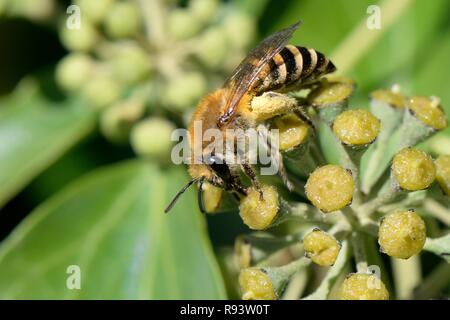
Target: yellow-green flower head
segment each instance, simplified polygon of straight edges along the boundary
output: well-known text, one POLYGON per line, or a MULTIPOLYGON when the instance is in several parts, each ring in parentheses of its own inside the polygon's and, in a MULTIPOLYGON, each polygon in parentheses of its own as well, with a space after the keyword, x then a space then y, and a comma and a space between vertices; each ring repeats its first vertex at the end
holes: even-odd
POLYGON ((101 22, 114 2, 114 0, 94 0, 96 1, 88 0, 76 0, 74 3, 80 7, 81 14, 86 16, 91 22, 95 24, 101 22))
POLYGON ((273 123, 273 128, 279 130, 279 147, 280 151, 286 151, 291 149, 304 143, 308 135, 310 126, 296 115, 292 113, 286 115, 276 118, 273 123))
POLYGON ((206 78, 201 72, 190 71, 180 75, 166 84, 164 89, 164 95, 166 103, 176 110, 182 110, 193 107, 206 92, 208 85, 206 78))
POLYGON ((178 40, 188 39, 194 36, 201 31, 203 25, 203 21, 194 15, 190 10, 182 8, 175 8, 169 13, 167 21, 168 31, 171 36, 178 40))
POLYGON ((307 98, 310 104, 317 106, 322 106, 331 105, 343 102, 350 98, 354 90, 355 86, 354 82, 346 78, 342 78, 334 77, 333 80, 327 81, 323 81, 320 86, 319 86, 309 93, 307 98))
POLYGON ((176 128, 173 123, 163 118, 152 117, 141 121, 134 126, 131 132, 131 144, 134 151, 141 156, 162 159, 169 158, 172 143, 170 139, 171 134, 176 128))
POLYGON ((417 118, 427 125, 437 130, 444 129, 447 125, 447 120, 446 116, 442 110, 440 104, 439 100, 436 98, 431 98, 419 96, 413 97, 409 100, 408 106, 417 118))
POLYGON ((241 290, 243 300, 273 300, 277 299, 277 295, 273 286, 271 280, 269 276, 263 269, 255 268, 242 269, 239 275, 239 283, 241 290))
POLYGON ((249 268, 251 264, 252 260, 251 247, 252 246, 246 238, 245 236, 241 236, 236 239, 234 248, 236 257, 237 265, 241 268, 249 268))
POLYGON ((405 108, 407 104, 407 102, 406 98, 399 93, 391 90, 375 90, 377 91, 373 91, 370 95, 371 99, 381 102, 383 102, 393 107, 401 109, 405 108))
POLYGON ((145 109, 144 101, 140 99, 128 99, 130 100, 121 101, 106 109, 100 116, 100 129, 104 136, 111 142, 121 144, 129 141, 129 134, 133 125, 144 115, 145 109))
POLYGON ((312 260, 315 263, 321 266, 330 266, 334 264, 339 253, 341 246, 340 244, 334 237, 319 229, 315 229, 304 237, 303 243, 306 256, 312 260))
POLYGON ((262 185, 261 187, 263 194, 263 199, 261 199, 259 191, 252 187, 248 189, 247 196, 242 199, 239 208, 240 215, 246 225, 250 228, 256 230, 264 230, 271 226, 275 219, 279 211, 280 206, 278 194, 276 188, 270 185, 262 185))
POLYGON ((126 84, 133 84, 147 77, 152 69, 153 65, 150 57, 144 49, 139 46, 131 44, 123 44, 121 47, 109 61, 113 75, 120 81, 126 84))
POLYGON ((396 181, 400 187, 406 190, 413 191, 421 190, 429 187, 434 180, 436 175, 436 169, 433 160, 429 155, 422 151, 414 148, 404 148, 394 156, 392 163, 391 169, 396 181))
POLYGON ((110 106, 117 101, 118 101, 121 96, 122 88, 119 82, 110 75, 106 73, 101 72, 92 76, 91 80, 84 84, 81 94, 87 100, 90 105, 99 110, 103 109, 110 106))
POLYGON ((135 2, 127 2, 119 1, 114 3, 108 11, 105 20, 105 30, 108 35, 114 38, 119 38, 132 37, 138 34, 142 26, 142 21, 141 14, 139 8, 135 2))
POLYGON ((64 26, 60 32, 60 37, 63 44, 68 50, 76 51, 80 51, 87 52, 92 50, 98 42, 99 38, 99 33, 93 25, 87 21, 83 21, 79 29, 70 29, 64 26))
POLYGON ((372 274, 359 273, 349 274, 340 287, 340 300, 389 300, 389 293, 384 284, 379 278, 372 274))
POLYGON ((305 186, 306 194, 311 203, 325 213, 340 210, 351 203, 355 186, 351 172, 338 165, 325 165, 315 170, 309 177, 305 186))
POLYGON ((380 121, 370 111, 360 109, 362 110, 349 110, 342 113, 336 118, 333 124, 333 132, 344 144, 357 146, 370 144, 375 140, 379 133, 380 129, 380 121))
POLYGON ((450 155, 442 155, 437 158, 435 162, 436 172, 436 179, 444 193, 448 196, 450 196, 450 155))
POLYGON ((421 251, 425 243, 426 237, 426 227, 424 222, 418 214, 412 210, 407 211, 400 211, 389 214, 382 219, 379 230, 378 241, 383 252, 392 257, 403 259, 407 259, 421 251))
POLYGON ((73 91, 80 89, 90 78, 92 68, 94 67, 94 63, 91 58, 87 54, 79 53, 72 53, 63 58, 57 65, 56 74, 56 79, 59 85, 66 90, 73 91))

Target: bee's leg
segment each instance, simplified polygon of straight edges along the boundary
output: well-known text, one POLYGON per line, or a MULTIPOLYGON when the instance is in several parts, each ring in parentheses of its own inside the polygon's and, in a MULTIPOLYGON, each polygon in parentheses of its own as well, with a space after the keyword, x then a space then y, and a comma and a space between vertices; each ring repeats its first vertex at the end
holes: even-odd
POLYGON ((246 162, 241 163, 241 167, 246 175, 249 177, 253 185, 259 193, 260 195, 260 199, 263 200, 263 194, 260 183, 255 172, 250 164, 246 162))
POLYGON ((308 115, 302 106, 298 105, 294 108, 293 112, 302 120, 310 125, 315 133, 316 132, 316 128, 312 120, 308 115))
POLYGON ((283 160, 282 156, 279 150, 278 146, 273 146, 272 141, 270 134, 268 130, 265 126, 261 125, 257 128, 259 134, 261 138, 261 142, 263 143, 265 148, 270 152, 271 157, 271 161, 275 163, 278 168, 278 173, 288 190, 292 192, 294 190, 294 186, 290 180, 289 180, 288 176, 283 160))

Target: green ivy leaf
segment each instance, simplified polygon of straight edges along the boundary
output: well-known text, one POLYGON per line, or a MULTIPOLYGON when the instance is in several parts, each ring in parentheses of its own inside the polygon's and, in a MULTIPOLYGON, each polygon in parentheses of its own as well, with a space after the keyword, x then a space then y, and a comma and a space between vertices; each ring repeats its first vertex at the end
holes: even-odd
POLYGON ((450 233, 445 236, 438 238, 427 238, 424 248, 424 250, 426 250, 434 253, 438 255, 444 259, 449 263, 450 263, 450 233))
POLYGON ((36 176, 48 167, 95 128, 95 113, 73 101, 58 104, 49 102, 35 92, 31 93, 32 88, 23 88, 8 99, 0 103, 0 142, 0 207, 10 199, 36 176))
POLYGON ((198 212, 194 190, 187 191, 168 215, 163 213, 164 208, 185 179, 185 173, 180 167, 162 171, 155 164, 131 161, 93 172, 78 180, 32 212, 0 247, 0 299, 166 299, 226 299, 223 282, 209 242, 203 217, 198 212), (66 285, 67 278, 76 274, 67 274, 67 268, 72 265, 79 266, 81 274, 81 290, 69 290, 66 285))

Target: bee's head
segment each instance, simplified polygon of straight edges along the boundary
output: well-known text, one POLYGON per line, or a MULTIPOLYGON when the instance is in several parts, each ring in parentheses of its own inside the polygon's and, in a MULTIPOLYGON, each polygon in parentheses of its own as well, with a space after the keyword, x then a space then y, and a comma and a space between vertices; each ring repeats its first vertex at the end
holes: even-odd
POLYGON ((218 185, 226 189, 232 183, 233 179, 229 166, 225 162, 225 160, 217 155, 214 154, 204 155, 204 162, 210 169, 214 175, 212 183, 218 185))

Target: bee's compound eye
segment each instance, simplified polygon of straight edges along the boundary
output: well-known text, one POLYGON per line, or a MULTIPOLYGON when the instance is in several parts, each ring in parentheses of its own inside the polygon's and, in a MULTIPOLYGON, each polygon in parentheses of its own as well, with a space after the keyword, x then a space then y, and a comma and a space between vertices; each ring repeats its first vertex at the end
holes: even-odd
POLYGON ((216 157, 218 156, 210 155, 212 156, 207 156, 205 159, 206 164, 209 165, 221 164, 222 163, 220 159, 220 158, 216 157))

